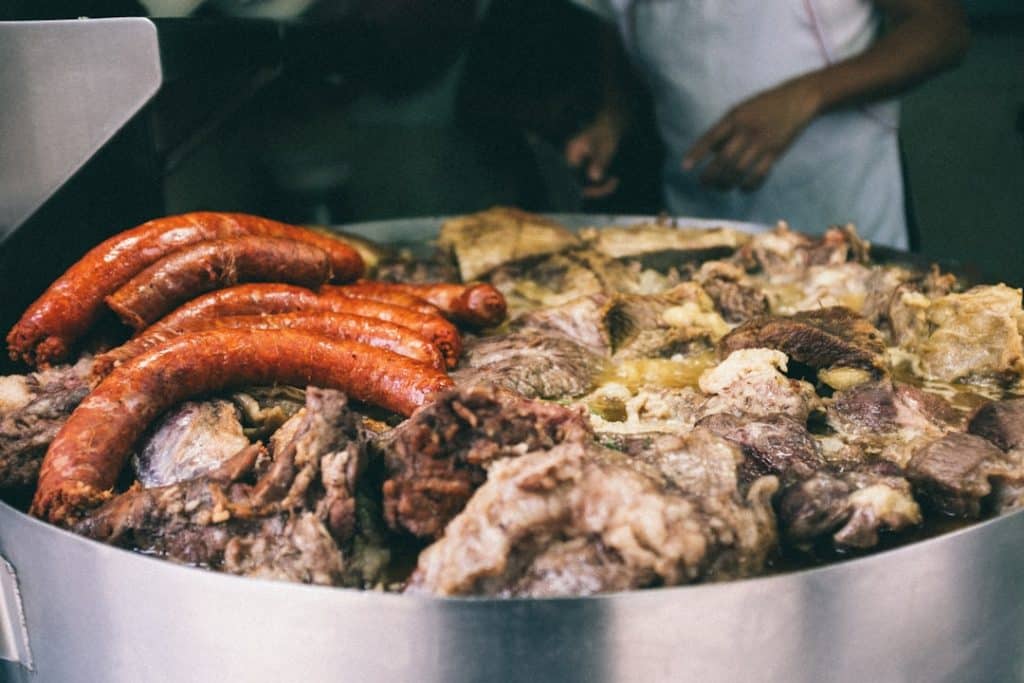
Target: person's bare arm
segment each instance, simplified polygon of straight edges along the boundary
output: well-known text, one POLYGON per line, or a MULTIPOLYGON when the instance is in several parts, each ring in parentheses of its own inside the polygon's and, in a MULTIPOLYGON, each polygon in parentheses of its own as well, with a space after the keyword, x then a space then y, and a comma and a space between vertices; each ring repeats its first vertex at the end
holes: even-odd
POLYGON ((733 108, 694 143, 683 159, 683 169, 690 170, 707 160, 700 180, 712 187, 725 190, 737 187, 751 191, 762 183, 774 164, 804 128, 818 115, 838 109, 863 104, 904 92, 936 73, 957 63, 965 55, 969 41, 969 32, 963 11, 957 0, 874 0, 889 20, 890 29, 863 53, 793 79, 756 95, 733 108))
POLYGON ((628 67, 615 28, 610 25, 602 28, 601 44, 603 91, 602 104, 593 121, 566 142, 565 155, 567 163, 574 168, 583 168, 587 183, 582 192, 584 197, 592 199, 604 197, 615 192, 619 184, 619 178, 607 176, 607 171, 617 151, 622 135, 630 117, 626 80, 628 67))

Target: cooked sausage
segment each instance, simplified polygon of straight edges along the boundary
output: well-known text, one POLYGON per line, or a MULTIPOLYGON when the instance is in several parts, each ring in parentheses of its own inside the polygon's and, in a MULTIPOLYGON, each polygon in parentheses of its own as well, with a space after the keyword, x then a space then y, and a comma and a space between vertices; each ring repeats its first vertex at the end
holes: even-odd
POLYGON ((124 323, 139 331, 179 305, 201 293, 249 281, 282 282, 314 288, 327 281, 331 274, 327 253, 317 247, 300 242, 279 238, 246 236, 237 238, 202 242, 179 249, 151 265, 135 276, 106 299, 108 305, 124 323))
POLYGON ((201 296, 183 305, 156 323, 153 328, 188 326, 190 320, 223 316, 280 313, 295 311, 323 311, 353 314, 390 322, 412 330, 432 343, 442 352, 449 367, 454 367, 461 352, 461 340, 457 329, 442 317, 423 314, 409 309, 381 302, 356 299, 328 293, 321 295, 301 288, 278 284, 253 284, 219 290, 201 296))
POLYGON ((305 229, 250 215, 234 213, 195 212, 153 220, 113 236, 92 249, 53 283, 25 312, 7 336, 10 358, 44 366, 68 356, 74 342, 84 334, 104 310, 104 299, 142 270, 173 251, 196 242, 249 235, 286 238, 317 246, 329 254, 334 280, 341 282, 352 281, 364 273, 362 258, 353 248, 328 236, 305 229))
POLYGON ((444 369, 445 361, 439 350, 416 332, 395 324, 362 316, 330 312, 295 312, 269 315, 245 315, 194 319, 179 328, 162 326, 151 328, 121 346, 95 357, 92 371, 94 376, 101 377, 109 373, 114 367, 135 357, 184 333, 218 329, 295 329, 328 336, 334 339, 356 342, 387 350, 439 369, 444 369))
POLYGON ((377 301, 407 308, 428 315, 443 315, 442 310, 418 296, 391 287, 376 287, 377 283, 361 282, 354 285, 325 285, 320 288, 320 293, 344 296, 351 298, 377 301))
POLYGON ((445 316, 458 323, 479 327, 490 327, 498 324, 504 320, 507 310, 506 302, 503 295, 491 285, 483 283, 471 284, 443 283, 416 284, 412 283, 391 283, 368 281, 361 281, 341 288, 350 291, 358 291, 379 293, 395 291, 413 295, 427 301, 441 310, 445 316))
POLYGON ((407 415, 430 400, 434 394, 453 385, 445 373, 385 350, 294 330, 238 330, 232 329, 185 334, 117 368, 79 405, 55 437, 44 458, 31 513, 57 523, 72 523, 78 513, 108 499, 130 451, 151 422, 168 408, 191 397, 240 386, 280 383, 334 388, 345 392, 352 398, 407 415))

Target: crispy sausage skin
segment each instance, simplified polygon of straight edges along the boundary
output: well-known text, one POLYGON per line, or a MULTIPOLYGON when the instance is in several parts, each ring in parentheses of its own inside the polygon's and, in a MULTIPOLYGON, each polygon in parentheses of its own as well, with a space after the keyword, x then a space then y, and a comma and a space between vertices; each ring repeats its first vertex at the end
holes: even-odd
POLYGON ((365 272, 362 259, 353 248, 326 235, 260 217, 236 213, 195 212, 153 220, 109 238, 91 250, 60 277, 29 307, 7 336, 11 359, 44 366, 67 357, 74 342, 84 334, 104 310, 104 299, 142 270, 173 251, 196 242, 252 235, 291 239, 319 247, 329 254, 334 279, 340 283, 355 280, 365 272))
POLYGON ((264 315, 245 315, 194 319, 182 327, 158 326, 150 329, 119 347, 95 357, 92 373, 98 377, 104 376, 117 366, 184 333, 220 329, 292 329, 324 335, 339 340, 356 342, 390 351, 441 370, 445 368, 444 358, 434 345, 413 331, 395 324, 362 316, 330 312, 299 312, 264 315))
POLYGON ((388 351, 296 330, 246 330, 226 329, 182 335, 117 368, 78 406, 53 440, 45 456, 31 512, 56 524, 73 524, 78 513, 107 500, 130 451, 152 421, 171 406, 195 396, 239 386, 281 383, 334 388, 345 392, 352 398, 408 415, 453 383, 444 373, 388 351))
POLYGON ((181 304, 204 292, 249 281, 282 282, 308 287, 317 287, 332 276, 328 256, 321 248, 284 238, 246 236, 237 238, 202 242, 179 249, 146 268, 105 299, 107 303, 123 322, 137 330, 141 330, 181 304))
POLYGON ((361 281, 339 289, 382 295, 386 292, 401 292, 421 298, 440 309, 445 316, 458 323, 478 327, 490 327, 501 323, 506 316, 507 306, 503 295, 491 285, 484 283, 471 284, 441 283, 416 284, 412 283, 390 283, 370 281, 361 281))
POLYGON ((329 293, 321 295, 298 287, 276 284, 252 284, 219 290, 203 295, 183 305, 156 323, 150 329, 187 326, 191 320, 221 316, 281 313, 295 311, 321 311, 353 314, 390 322, 412 330, 432 343, 442 352, 449 367, 454 367, 461 353, 461 339, 457 329, 441 316, 428 315, 402 307, 376 301, 356 299, 329 293))
POLYGON ((350 298, 376 301, 404 307, 428 315, 444 315, 441 310, 421 297, 393 288, 365 286, 376 283, 362 282, 354 285, 324 285, 319 289, 320 294, 337 295, 350 298))

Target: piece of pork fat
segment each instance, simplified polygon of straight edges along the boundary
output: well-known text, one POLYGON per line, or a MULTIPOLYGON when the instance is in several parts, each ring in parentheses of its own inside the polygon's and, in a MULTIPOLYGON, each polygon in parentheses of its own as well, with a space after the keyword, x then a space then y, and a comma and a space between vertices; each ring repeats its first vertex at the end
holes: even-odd
POLYGON ((884 380, 864 384, 836 393, 826 411, 827 423, 845 443, 854 444, 868 453, 879 456, 904 468, 918 447, 947 433, 964 429, 964 417, 943 398, 909 385, 884 380))
POLYGON ((0 376, 0 489, 34 485, 42 460, 51 441, 74 409, 90 391, 94 382, 91 373, 93 362, 92 356, 83 356, 76 364, 57 366, 25 375, 0 376))
POLYGON ((840 469, 829 465, 821 452, 818 441, 808 433, 803 423, 783 415, 752 419, 726 414, 716 414, 703 419, 697 424, 740 445, 746 458, 740 469, 741 479, 747 481, 764 474, 777 474, 783 482, 778 507, 780 529, 786 542, 797 546, 810 545, 820 539, 828 539, 837 548, 867 548, 877 544, 879 530, 899 531, 918 524, 922 520, 920 509, 912 496, 911 487, 894 465, 865 458, 853 458, 840 469))
POLYGON ((216 400, 204 402, 187 402, 162 417, 150 436, 133 460, 138 481, 145 488, 163 486, 195 477, 214 469, 250 443, 245 435, 235 406, 227 401, 216 400))
POLYGON ((492 461, 567 442, 593 439, 587 420, 579 410, 526 399, 519 395, 493 386, 478 385, 458 388, 437 396, 434 401, 378 440, 373 447, 382 455, 388 474, 383 486, 385 518, 392 529, 405 531, 422 538, 436 538, 487 477, 485 467, 492 461))
POLYGON ((787 355, 789 359, 817 370, 820 379, 837 390, 886 375, 885 346, 881 333, 865 319, 844 307, 831 307, 801 312, 789 317, 770 316, 754 318, 739 326, 723 338, 718 345, 719 354, 723 357, 736 350, 746 348, 766 348, 779 350, 787 355))
POLYGON ((269 458, 260 443, 247 447, 212 472, 167 486, 143 489, 139 484, 112 499, 76 525, 75 531, 91 538, 230 573, 332 585, 365 586, 374 584, 386 560, 386 551, 365 541, 379 537, 380 529, 364 528, 357 510, 359 481, 366 455, 365 441, 357 417, 348 410, 345 396, 339 392, 309 388, 306 407, 274 434, 270 465, 258 466, 269 458), (357 556, 356 547, 381 559, 369 562, 357 556))
POLYGON ((1019 451, 1005 453, 988 440, 973 434, 951 433, 920 448, 915 452, 907 467, 907 474, 918 493, 937 509, 947 514, 968 518, 977 518, 985 512, 992 492, 1002 486, 1018 489, 1024 484, 1024 458, 1019 451))
POLYGON ((919 358, 916 371, 926 378, 949 382, 993 382, 1009 386, 1019 381, 1024 374, 1024 315, 1021 290, 1001 285, 979 286, 962 293, 954 293, 934 298, 915 291, 905 291, 900 295, 892 321, 894 339, 919 358))
POLYGON ((422 552, 406 591, 442 595, 544 596, 575 595, 748 576, 762 570, 767 556, 776 548, 776 530, 770 500, 778 484, 771 476, 757 481, 744 500, 732 495, 694 497, 680 492, 667 482, 631 466, 626 455, 589 443, 576 442, 493 463, 487 481, 446 529, 442 538, 422 552))
POLYGON ((723 413, 738 415, 765 416, 777 414, 787 415, 800 422, 805 422, 813 409, 819 407, 820 401, 812 385, 804 381, 791 379, 785 376, 788 359, 784 353, 770 349, 741 349, 733 352, 720 364, 704 372, 699 381, 699 386, 704 393, 710 395, 701 410, 702 416, 723 413))
POLYGON ((514 333, 480 338, 467 342, 462 361, 462 367, 451 375, 457 386, 494 385, 529 397, 553 400, 579 396, 591 390, 595 377, 603 366, 602 358, 587 348, 564 337, 527 330, 514 333))

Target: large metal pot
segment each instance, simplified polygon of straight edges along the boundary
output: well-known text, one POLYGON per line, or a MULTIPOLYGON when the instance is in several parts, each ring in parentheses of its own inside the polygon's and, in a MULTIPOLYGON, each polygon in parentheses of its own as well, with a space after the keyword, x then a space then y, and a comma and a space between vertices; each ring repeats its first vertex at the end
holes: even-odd
MULTIPOLYGON (((991 681, 1024 680, 1024 533, 1024 513, 1016 513, 910 546, 827 567, 771 577, 721 584, 651 590, 581 598, 533 600, 435 599, 243 579, 177 565, 99 544, 39 522, 0 502, 0 659, 0 679, 12 681, 377 681, 580 680, 991 681)), ((356 231, 385 240, 420 241, 437 229, 437 218, 357 225, 356 231)), ((569 223, 602 223, 603 217, 570 217, 569 223)))

